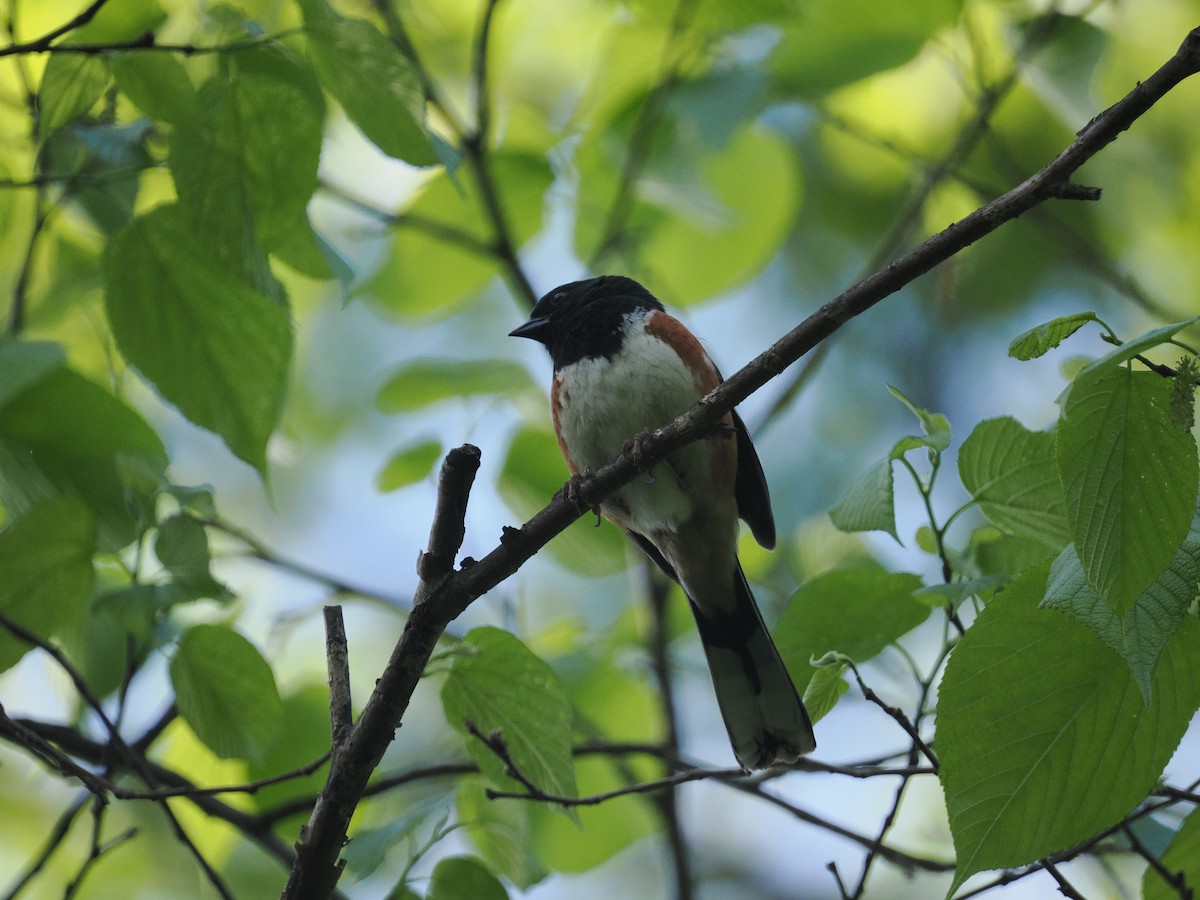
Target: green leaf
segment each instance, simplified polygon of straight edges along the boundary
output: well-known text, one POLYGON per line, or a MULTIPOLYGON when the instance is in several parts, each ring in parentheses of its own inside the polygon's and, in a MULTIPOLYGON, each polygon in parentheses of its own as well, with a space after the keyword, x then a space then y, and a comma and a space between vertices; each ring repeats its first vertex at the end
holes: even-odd
POLYGON ((103 44, 136 40, 157 29, 167 19, 167 14, 156 0, 124 0, 118 3, 106 3, 99 7, 94 16, 84 25, 72 33, 73 39, 79 43, 103 44))
POLYGON ((478 779, 459 779, 456 795, 457 816, 480 853, 494 870, 523 891, 543 879, 547 873, 534 854, 531 844, 532 830, 528 806, 522 803, 498 802, 488 799, 482 782, 478 779))
POLYGON ((1104 356, 1092 362, 1079 373, 1077 380, 1087 374, 1092 374, 1104 369, 1115 366, 1166 342, 1179 332, 1200 322, 1200 315, 1190 319, 1163 326, 1152 330, 1135 339, 1126 342, 1104 356))
POLYGON ((351 120, 384 153, 418 167, 439 163, 426 126, 424 90, 417 72, 392 41, 367 21, 337 17, 323 2, 319 11, 312 9, 316 4, 309 3, 304 5, 309 52, 323 85, 339 102, 351 120))
POLYGON ((283 240, 272 249, 275 258, 307 277, 316 280, 335 280, 340 288, 344 304, 350 299, 350 288, 355 279, 355 272, 350 263, 335 246, 315 230, 307 217, 294 222, 294 227, 283 240))
POLYGON ((474 857, 459 856, 441 859, 434 868, 430 882, 427 900, 507 900, 509 894, 488 868, 474 857))
POLYGON ((429 359, 409 362, 393 373, 380 389, 376 402, 381 410, 388 413, 409 412, 451 398, 463 398, 482 395, 513 394, 534 388, 533 381, 523 366, 506 360, 459 360, 429 359))
POLYGON ((155 619, 160 608, 165 608, 168 604, 164 599, 164 586, 159 584, 137 584, 104 593, 95 599, 94 608, 96 612, 106 615, 119 626, 124 634, 140 642, 150 642, 154 635, 155 619))
POLYGON ((0 497, 11 513, 20 514, 50 497, 67 496, 83 500, 95 515, 98 545, 104 550, 117 551, 133 541, 143 520, 148 514, 153 497, 168 462, 161 440, 139 415, 104 389, 69 369, 57 368, 0 407, 0 497))
POLYGON ((391 457, 376 477, 376 488, 382 492, 390 492, 424 479, 429 475, 442 453, 442 444, 435 439, 418 443, 397 452, 391 457))
POLYGON ((899 541, 895 525, 892 459, 887 458, 871 466, 864 475, 851 485, 841 498, 828 512, 835 527, 844 532, 854 532, 878 530, 886 532, 899 541))
MULTIPOLYGON (((656 807, 644 797, 624 796, 601 804, 577 807, 572 811, 576 814, 569 818, 544 805, 533 806, 530 811, 533 828, 533 848, 536 856, 546 868, 556 873, 575 873, 588 871, 606 862, 641 839, 662 831, 661 817, 656 807)), ((629 761, 588 755, 576 761, 576 775, 581 793, 588 796, 628 786, 631 776, 641 781, 667 774, 660 770, 649 771, 634 767, 630 776, 629 761)))
POLYGON ((20 340, 8 337, 0 337, 0 409, 13 398, 56 369, 61 368, 65 363, 66 355, 60 343, 20 340))
POLYGON ((1127 666, 1084 627, 1055 612, 1036 607, 1046 588, 1047 564, 1019 578, 986 607, 953 651, 940 687, 936 740, 941 762, 940 772, 958 864, 951 895, 971 874, 988 869, 1023 865, 1065 848, 1119 821, 1154 787, 1200 702, 1200 684, 1194 675, 1200 665, 1200 623, 1186 620, 1180 634, 1168 644, 1153 678, 1153 699, 1148 708, 1127 666))
POLYGON ((113 334, 125 358, 191 421, 220 435, 234 453, 265 474, 267 441, 279 419, 292 349, 291 322, 283 307, 232 277, 199 244, 176 207, 167 206, 141 217, 109 243, 104 259, 106 305, 113 334))
POLYGON ((930 607, 915 600, 912 595, 922 584, 917 575, 866 569, 846 569, 827 572, 802 585, 789 600, 773 632, 774 640, 798 688, 803 691, 816 671, 809 660, 831 651, 840 652, 856 662, 864 662, 923 622, 931 613, 930 607))
POLYGON ((616 243, 608 232, 609 214, 624 183, 624 170, 629 138, 618 131, 597 131, 584 139, 575 155, 580 181, 574 240, 576 254, 593 266, 627 272, 653 286, 654 292, 676 306, 694 303, 738 286, 758 273, 778 250, 793 224, 803 186, 793 152, 775 133, 756 126, 744 127, 716 149, 699 139, 679 122, 671 142, 663 141, 634 192, 629 219, 616 243))
POLYGON ((803 692, 803 701, 813 723, 818 722, 834 708, 843 695, 849 691, 849 684, 844 676, 849 667, 845 662, 836 664, 817 667, 803 692))
POLYGON ((111 53, 107 59, 118 87, 133 104, 150 117, 173 124, 189 124, 199 115, 196 91, 183 65, 173 54, 146 52, 111 53))
MULTIPOLYGON (((95 550, 95 527, 89 510, 76 500, 54 499, 38 505, 0 530, 0 612, 40 637, 47 638, 85 613, 93 582, 92 556, 95 550)), ((33 647, 0 627, 0 673, 12 666, 33 647)))
POLYGON ((1198 510, 1188 534, 1179 550, 1166 569, 1137 600, 1124 618, 1119 616, 1101 600, 1100 596, 1084 577, 1083 570, 1073 546, 1066 547, 1052 565, 1043 606, 1056 608, 1085 625, 1127 662, 1147 702, 1151 699, 1151 677, 1163 648, 1174 635, 1196 595, 1197 583, 1200 579, 1200 510, 1198 510))
MULTIPOLYGON (((453 729, 467 735, 466 721, 471 720, 486 735, 498 729, 517 768, 546 794, 575 797, 575 779, 571 751, 572 717, 570 704, 559 680, 549 666, 512 635, 497 628, 485 627, 471 630, 463 639, 463 653, 455 658, 441 693, 444 714, 453 729)), ((510 790, 518 787, 505 773, 505 764, 476 738, 468 736, 465 747, 492 785, 510 790)))
MULTIPOLYGON (((1160 861, 1165 869, 1173 875, 1182 877, 1186 885, 1194 891, 1200 883, 1200 809, 1193 808, 1166 850, 1161 856, 1160 861)), ((1178 886, 1168 884, 1154 866, 1148 866, 1142 880, 1142 900, 1178 900, 1182 895, 1178 886)))
MULTIPOLYGON (((719 152, 700 158, 697 163, 698 186, 677 186, 678 194, 664 196, 653 217, 654 225, 638 243, 637 256, 649 284, 674 304, 683 305, 716 296, 753 278, 775 256, 793 224, 802 194, 802 182, 793 151, 776 133, 751 126, 742 130, 719 152), (698 197, 705 198, 704 208, 696 210, 686 208, 698 197)), ((636 214, 631 228, 639 228, 636 214)))
MULTIPOLYGON (((600 639, 575 644, 577 650, 556 660, 556 671, 560 673, 574 708, 585 712, 589 734, 613 742, 657 742, 665 732, 660 699, 643 670, 627 665, 630 655, 642 652, 644 608, 636 606, 625 609, 600 639)), ((556 808, 526 804, 532 828, 531 851, 541 866, 553 872, 582 872, 595 868, 642 839, 662 829, 657 807, 642 796, 618 797, 602 804, 576 807, 572 817, 563 816, 556 808)), ((591 795, 618 789, 633 780, 647 781, 669 774, 659 761, 642 756, 619 758, 584 755, 575 759, 575 775, 580 795, 591 795)), ((694 624, 682 595, 678 593, 672 634, 694 636, 694 624)))
MULTIPOLYGON (((524 429, 513 438, 504 462, 498 487, 500 495, 519 517, 528 518, 546 505, 568 478, 569 473, 553 434, 539 429, 524 429)), ((560 564, 574 571, 592 575, 603 575, 619 571, 628 566, 630 544, 625 536, 605 520, 597 527, 595 518, 589 515, 576 521, 549 543, 548 550, 560 564)))
POLYGON ((905 3, 895 3, 888 0, 869 0, 855 4, 853 15, 848 15, 846 6, 836 0, 813 0, 804 4, 790 17, 781 43, 771 59, 772 68, 788 88, 801 91, 805 95, 827 91, 908 62, 940 29, 955 23, 962 5, 956 0, 917 0, 905 3))
POLYGON ((51 55, 44 71, 38 94, 38 121, 39 141, 43 143, 58 130, 86 113, 100 100, 109 81, 108 69, 101 57, 87 54, 60 53, 51 55))
POLYGON ((343 853, 349 870, 360 879, 366 878, 378 870, 385 862, 389 853, 402 843, 408 843, 410 848, 419 830, 436 817, 431 829, 430 841, 426 849, 434 845, 447 833, 446 824, 449 818, 449 796, 444 794, 438 794, 415 802, 385 824, 378 827, 357 829, 353 834, 343 853))
MULTIPOLYGON (((248 780, 264 778, 283 772, 293 771, 314 761, 330 748, 329 693, 325 684, 307 684, 282 697, 282 721, 274 740, 259 758, 248 762, 246 774, 248 780)), ((318 793, 325 781, 329 765, 327 761, 312 774, 289 779, 263 788, 252 795, 253 806, 260 812, 275 808, 285 802, 318 793)), ((297 826, 307 820, 307 811, 296 813, 297 826)))
POLYGON ((1050 350, 1056 348, 1064 340, 1086 324, 1099 321, 1094 312, 1082 312, 1054 319, 1026 331, 1012 340, 1008 349, 1008 355, 1019 360, 1028 360, 1040 357, 1050 350))
POLYGON ((910 449, 919 446, 924 446, 934 451, 944 451, 949 446, 951 439, 951 431, 949 423, 944 414, 929 412, 917 406, 898 389, 889 384, 888 391, 916 416, 922 427, 924 433, 923 437, 911 436, 902 439, 892 448, 891 459, 897 459, 910 449))
POLYGON ((160 561, 172 575, 176 584, 187 589, 188 593, 196 597, 209 597, 219 600, 227 600, 233 595, 213 577, 210 571, 210 558, 207 532, 202 525, 190 515, 180 514, 171 517, 160 524, 155 544, 155 553, 160 561))
POLYGON ((305 218, 307 206, 316 187, 324 117, 324 98, 311 72, 277 49, 257 49, 226 56, 223 72, 203 85, 198 95, 199 115, 175 125, 168 164, 174 177, 181 210, 197 238, 246 283, 265 291, 270 277, 260 256, 259 245, 268 252, 286 241, 298 222, 305 218))
POLYGON ((1028 431, 1013 418, 1004 417, 981 422, 964 442, 958 454, 958 469, 964 485, 988 519, 1008 532, 1036 539, 1057 551, 1071 540, 1066 517, 1064 492, 1059 477, 1055 452, 1056 438, 1052 433, 1028 431))
POLYGON ((1192 521, 1198 482, 1197 449, 1193 436, 1174 425, 1169 408, 1169 387, 1162 377, 1150 372, 1133 372, 1123 367, 1088 368, 1073 383, 1059 422, 1057 450, 1059 471, 1066 491, 1067 513, 1072 537, 1087 578, 1119 616, 1125 616, 1139 595, 1159 577, 1179 548, 1192 521))
POLYGON ((924 586, 913 594, 915 598, 937 608, 956 608, 964 601, 973 596, 988 596, 1011 579, 1006 575, 985 575, 974 578, 946 583, 941 583, 924 586))
MULTIPOLYGON (((491 249, 495 237, 487 207, 481 198, 477 180, 470 172, 462 172, 452 178, 441 170, 432 175, 399 214, 399 225, 383 266, 360 288, 389 311, 405 318, 446 317, 462 308, 499 273, 500 261, 491 249), (443 228, 462 235, 466 242, 445 237, 443 228)), ((490 156, 489 171, 495 184, 504 186, 499 198, 513 243, 517 250, 542 228, 544 197, 554 178, 545 157, 501 150, 490 156)))
POLYGON ((283 708, 270 666, 253 645, 238 633, 224 626, 201 624, 184 631, 170 665, 170 675, 180 714, 200 740, 221 758, 261 759, 270 749, 278 733, 283 717, 283 708))

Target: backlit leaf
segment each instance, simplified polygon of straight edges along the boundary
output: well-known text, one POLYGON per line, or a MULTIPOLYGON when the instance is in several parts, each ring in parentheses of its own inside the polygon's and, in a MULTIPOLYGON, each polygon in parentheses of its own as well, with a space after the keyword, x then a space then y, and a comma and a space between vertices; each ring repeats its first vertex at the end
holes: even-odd
POLYGON ((1047 565, 1019 578, 985 608, 952 652, 940 689, 936 742, 958 867, 951 893, 971 874, 987 869, 1019 866, 1066 848, 1121 819, 1154 787, 1200 702, 1200 622, 1186 621, 1178 636, 1168 644, 1152 680, 1152 699, 1148 707, 1127 665, 1100 643, 1088 629, 1054 611, 1037 608, 1046 586, 1047 565))
POLYGON ((200 739, 219 757, 258 759, 267 753, 276 737, 283 718, 283 709, 270 666, 253 645, 238 633, 224 626, 201 624, 184 631, 170 665, 170 675, 180 714, 200 739))
POLYGON ((1183 541, 1192 520, 1200 472, 1194 438, 1174 423, 1170 413, 1168 383, 1156 374, 1112 365, 1083 371, 1072 385, 1059 422, 1057 450, 1058 467, 1066 492, 1066 506, 1071 535, 1088 581, 1117 614, 1124 617, 1136 600, 1163 572, 1183 541))
POLYGON ((197 241, 176 207, 161 207, 140 218, 110 242, 104 260, 107 311, 112 331, 123 354, 159 392, 193 422, 219 434, 235 454, 265 473, 266 444, 280 416, 292 347, 291 323, 286 309, 228 274, 197 241))
MULTIPOLYGON (((558 796, 575 796, 575 779, 571 753, 572 711, 562 685, 548 665, 511 634, 496 628, 484 627, 471 630, 463 639, 462 652, 456 655, 441 693, 445 718, 457 732, 467 735, 467 721, 473 722, 485 736, 498 730, 516 767, 545 793, 558 796)), ((519 788, 504 772, 505 764, 476 738, 466 737, 466 748, 492 785, 506 789, 519 788)))

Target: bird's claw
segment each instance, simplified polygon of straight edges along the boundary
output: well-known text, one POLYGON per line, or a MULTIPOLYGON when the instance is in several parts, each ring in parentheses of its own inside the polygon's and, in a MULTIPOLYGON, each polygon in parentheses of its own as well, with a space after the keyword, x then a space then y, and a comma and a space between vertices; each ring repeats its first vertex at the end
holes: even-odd
MULTIPOLYGON (((631 455, 638 471, 645 471, 642 460, 647 451, 647 445, 654 435, 650 429, 645 429, 624 443, 621 453, 631 455)), ((647 484, 654 484, 653 467, 651 466, 646 480, 647 484)))
MULTIPOLYGON (((582 495, 582 486, 585 479, 591 477, 592 472, 588 469, 581 474, 572 474, 564 486, 561 492, 565 499, 581 513, 587 510, 588 506, 582 495)), ((601 520, 599 506, 592 506, 591 511, 595 517, 595 526, 599 527, 601 520)))

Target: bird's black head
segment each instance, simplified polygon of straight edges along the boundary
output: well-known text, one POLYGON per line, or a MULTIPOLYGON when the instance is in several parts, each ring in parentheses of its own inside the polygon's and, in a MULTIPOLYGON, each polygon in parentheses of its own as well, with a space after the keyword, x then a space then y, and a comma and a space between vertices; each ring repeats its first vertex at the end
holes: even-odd
POLYGON ((621 324, 630 313, 640 310, 664 310, 663 305, 642 285, 628 277, 608 275, 562 285, 545 294, 535 305, 527 322, 510 332, 510 336, 524 337, 541 342, 547 347, 556 370, 582 359, 614 356, 621 349, 621 324))

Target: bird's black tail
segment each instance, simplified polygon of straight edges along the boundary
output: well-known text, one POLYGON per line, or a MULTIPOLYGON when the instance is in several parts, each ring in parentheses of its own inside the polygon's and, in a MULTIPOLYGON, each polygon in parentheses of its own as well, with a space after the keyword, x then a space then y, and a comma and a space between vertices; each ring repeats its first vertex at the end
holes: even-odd
POLYGON ((789 764, 815 749, 816 744, 810 719, 764 623, 739 563, 734 579, 735 605, 732 612, 706 611, 693 602, 692 607, 711 673, 717 698, 738 763, 749 769, 760 769, 782 764, 789 764))

